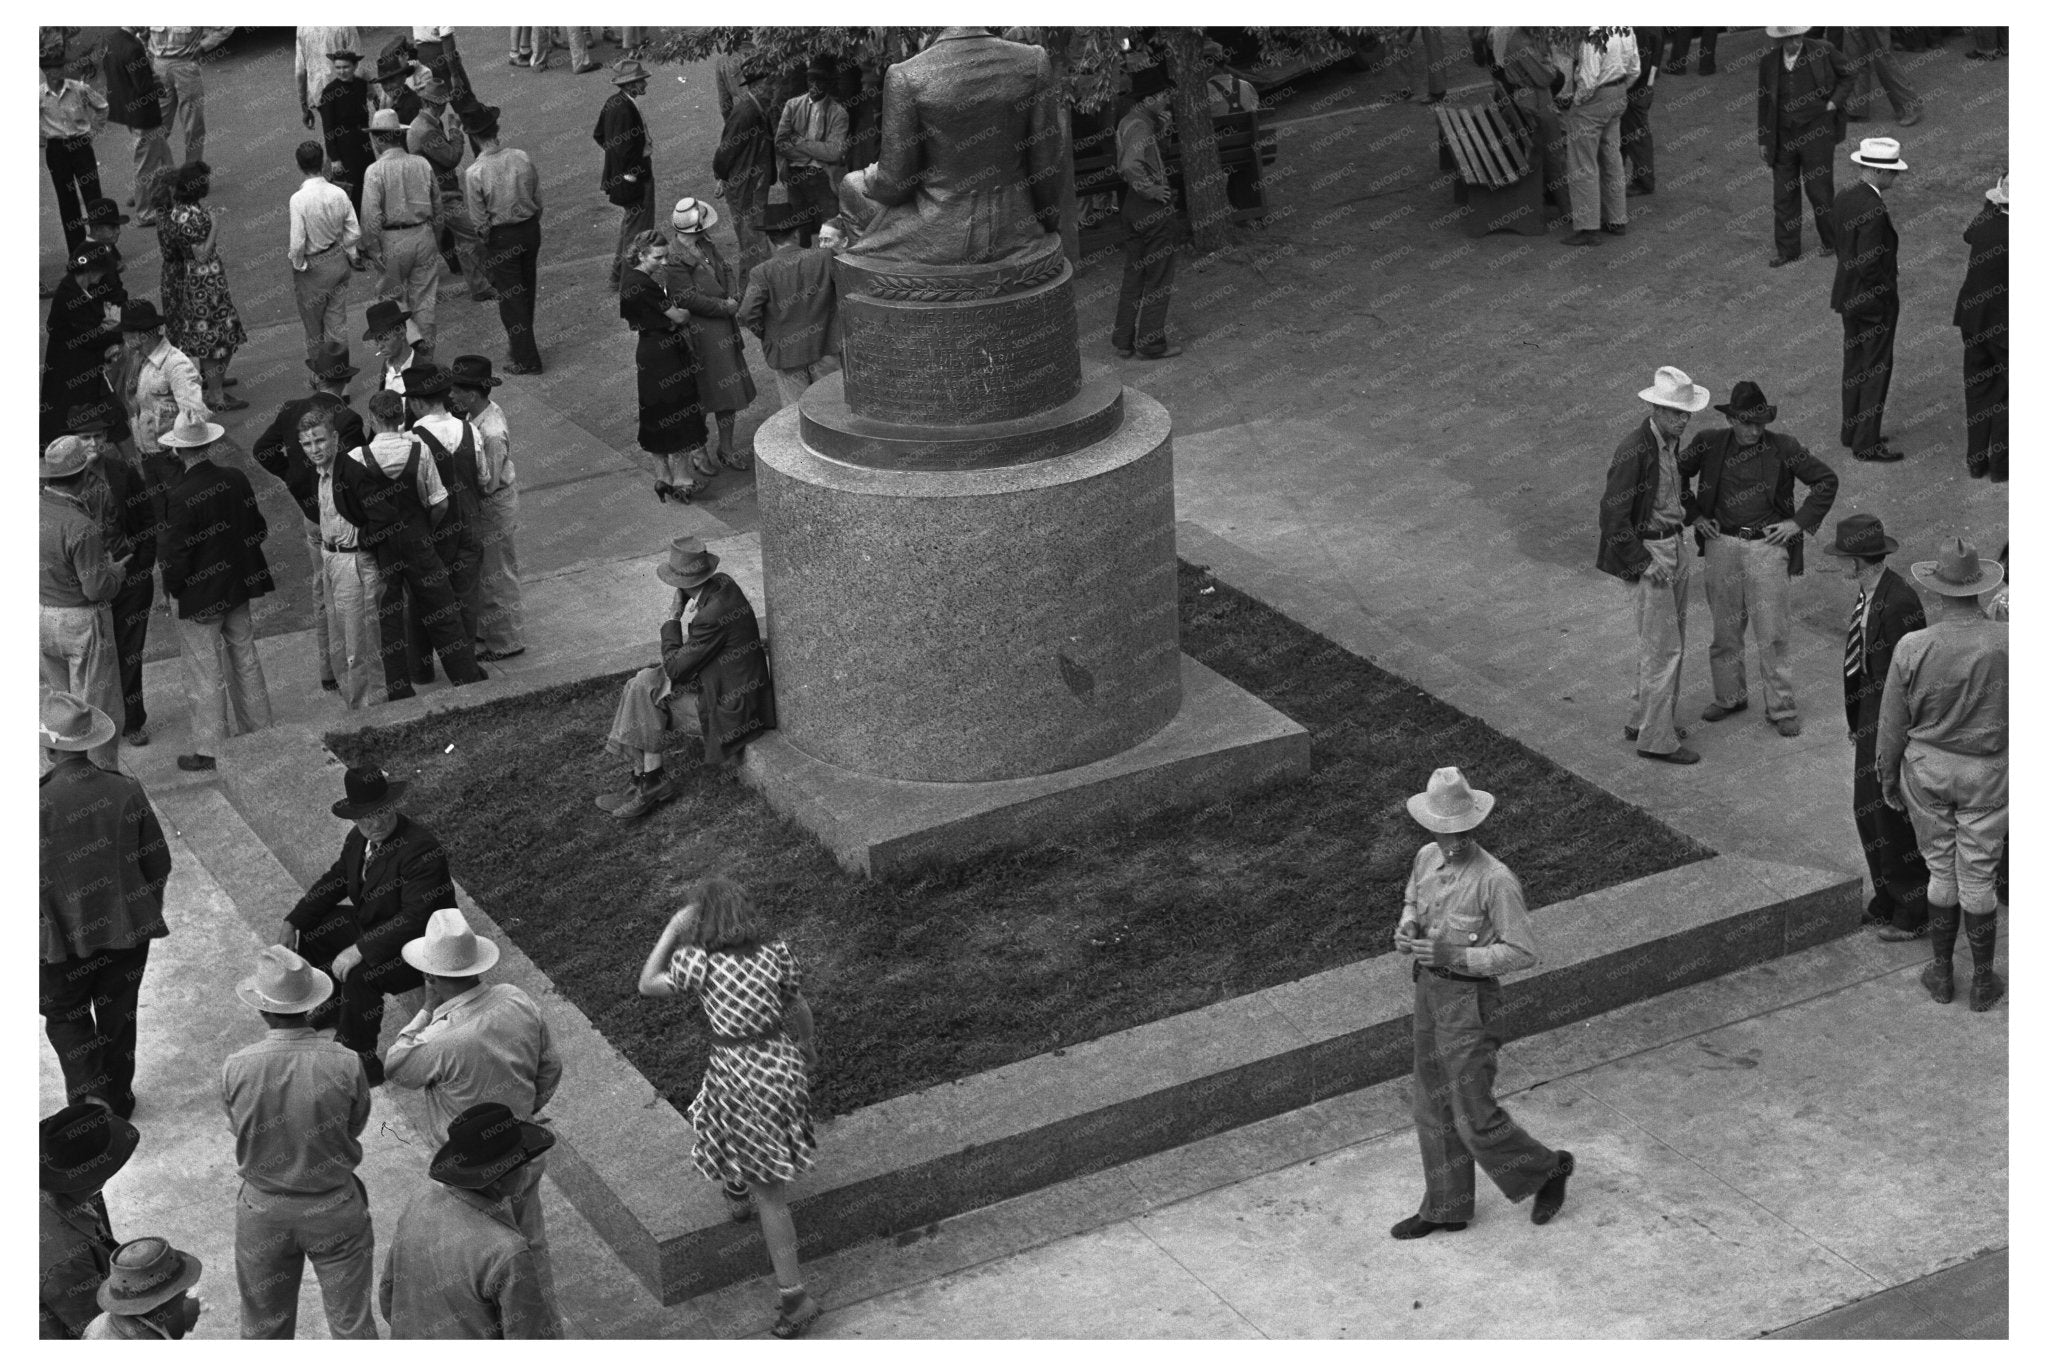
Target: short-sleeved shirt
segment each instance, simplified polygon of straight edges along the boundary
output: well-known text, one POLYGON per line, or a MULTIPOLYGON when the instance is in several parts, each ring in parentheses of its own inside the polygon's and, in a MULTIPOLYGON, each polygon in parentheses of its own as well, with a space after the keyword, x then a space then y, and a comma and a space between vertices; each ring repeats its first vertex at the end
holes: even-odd
POLYGON ((735 1038, 769 1034, 782 1027, 784 1005, 802 990, 801 970, 787 944, 780 940, 761 945, 750 952, 711 952, 693 944, 677 949, 670 961, 667 980, 678 994, 697 994, 714 1033, 735 1038))

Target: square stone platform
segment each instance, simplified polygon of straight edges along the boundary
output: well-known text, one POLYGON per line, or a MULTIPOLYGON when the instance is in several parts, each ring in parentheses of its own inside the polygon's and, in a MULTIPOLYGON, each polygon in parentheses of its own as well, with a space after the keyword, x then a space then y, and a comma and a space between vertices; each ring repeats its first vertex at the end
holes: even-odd
POLYGON ((1201 805, 1277 783, 1303 780, 1310 772, 1310 741, 1306 729, 1184 653, 1180 657, 1182 705, 1174 720, 1148 740, 1107 759, 1048 775, 990 782, 948 783, 907 781, 860 774, 810 757, 773 731, 747 745, 741 777, 776 809, 816 835, 848 871, 883 877, 1099 827, 1105 819, 1130 819, 1178 805, 1201 805))

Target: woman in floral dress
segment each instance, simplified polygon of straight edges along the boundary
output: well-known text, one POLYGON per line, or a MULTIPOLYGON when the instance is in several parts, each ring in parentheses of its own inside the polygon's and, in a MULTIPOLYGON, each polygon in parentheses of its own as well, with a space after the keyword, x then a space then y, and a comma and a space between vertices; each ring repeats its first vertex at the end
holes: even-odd
POLYGON ((153 196, 162 261, 161 298, 168 340, 199 366, 208 406, 217 412, 247 408, 247 401, 228 398, 224 391, 228 363, 247 337, 231 296, 217 245, 217 226, 203 202, 210 189, 210 166, 199 160, 160 175, 153 196))
POLYGON ((808 1073, 816 1065, 815 1029, 796 961, 785 941, 768 938, 745 892, 731 880, 713 877, 698 884, 687 905, 670 919, 643 967, 638 990, 646 997, 697 996, 710 1026, 712 1042, 704 1079, 686 1114, 697 1135, 690 1157, 703 1177, 722 1183, 732 1218, 744 1221, 757 1208, 779 1289, 781 1313, 770 1331, 782 1339, 799 1335, 822 1313, 801 1282, 795 1231, 788 1206, 787 1185, 814 1166, 816 1145, 809 1114, 808 1073))

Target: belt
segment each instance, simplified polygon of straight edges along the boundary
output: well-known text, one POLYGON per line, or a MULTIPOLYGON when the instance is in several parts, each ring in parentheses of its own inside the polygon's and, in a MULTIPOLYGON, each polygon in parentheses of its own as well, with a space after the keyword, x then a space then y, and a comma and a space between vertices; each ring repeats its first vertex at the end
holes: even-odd
POLYGON ((1642 530, 1638 532, 1638 539, 1646 541, 1667 539, 1679 535, 1685 528, 1681 525, 1661 530, 1642 530))
POLYGON ((426 225, 431 220, 413 220, 415 221, 401 223, 393 222, 382 224, 385 231, 403 229, 426 225))
POLYGON ((770 1031, 745 1035, 728 1035, 712 1032, 710 1040, 714 1047, 736 1047, 748 1044, 787 1038, 784 1026, 779 1024, 770 1031))
POLYGON ((360 545, 343 545, 323 540, 322 544, 325 551, 333 553, 350 554, 359 553, 360 545))
POLYGON ((1414 965, 1415 975, 1425 971, 1436 977, 1446 980, 1476 983, 1486 983, 1498 981, 1495 977, 1473 976, 1459 973, 1449 970, 1423 964, 1418 961, 1414 965))
POLYGON ((337 242, 333 242, 324 247, 310 250, 306 253, 308 257, 327 253, 336 249, 340 244, 337 242))
POLYGON ((1721 530, 1723 535, 1749 541, 1758 541, 1766 538, 1766 533, 1761 530, 1749 528, 1728 528, 1724 526, 1721 530))

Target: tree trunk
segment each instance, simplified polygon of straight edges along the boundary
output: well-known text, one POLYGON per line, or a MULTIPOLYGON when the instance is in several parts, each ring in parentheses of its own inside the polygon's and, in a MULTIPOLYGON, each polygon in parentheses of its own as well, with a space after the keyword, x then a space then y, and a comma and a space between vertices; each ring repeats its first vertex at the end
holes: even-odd
POLYGON ((1220 167, 1217 142, 1209 112, 1206 85, 1207 67, 1202 51, 1203 36, 1198 28, 1164 28, 1168 73, 1173 82, 1172 106, 1178 134, 1185 200, 1192 245, 1196 254, 1207 254, 1223 246, 1230 212, 1225 190, 1226 178, 1220 167))

